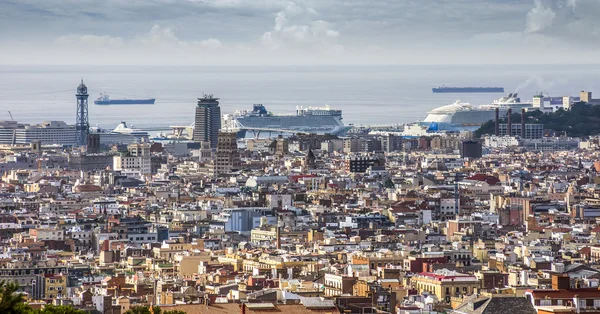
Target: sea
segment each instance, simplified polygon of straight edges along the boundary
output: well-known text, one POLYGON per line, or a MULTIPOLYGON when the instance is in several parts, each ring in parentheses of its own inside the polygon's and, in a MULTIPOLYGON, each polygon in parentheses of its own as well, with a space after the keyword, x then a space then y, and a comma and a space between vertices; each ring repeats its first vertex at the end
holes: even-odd
POLYGON ((476 106, 490 103, 504 95, 500 93, 446 94, 434 94, 431 89, 440 85, 453 86, 497 86, 505 88, 506 94, 517 92, 523 100, 531 100, 534 94, 542 92, 550 96, 578 96, 581 89, 600 93, 600 65, 441 65, 416 66, 0 66, 0 121, 13 119, 21 123, 39 123, 43 121, 56 120, 74 123, 76 114, 76 89, 82 78, 89 91, 89 125, 112 128, 124 120, 130 127, 145 128, 166 127, 172 125, 190 125, 193 121, 197 98, 209 93, 219 98, 222 113, 230 113, 239 110, 251 110, 253 104, 263 104, 272 113, 293 114, 298 106, 321 107, 326 105, 343 111, 343 120, 346 125, 395 125, 423 120, 429 110, 459 100, 476 106), (112 98, 156 98, 156 105, 93 105, 100 93, 108 94, 112 98))

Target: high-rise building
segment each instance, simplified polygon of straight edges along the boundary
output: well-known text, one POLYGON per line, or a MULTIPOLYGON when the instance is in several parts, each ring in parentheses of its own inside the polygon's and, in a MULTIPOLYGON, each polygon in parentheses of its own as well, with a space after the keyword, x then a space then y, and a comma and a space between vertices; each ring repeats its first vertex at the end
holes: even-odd
POLYGON ((196 142, 209 142, 211 147, 216 149, 218 141, 219 133, 221 126, 221 113, 218 98, 214 98, 212 94, 205 94, 202 98, 198 98, 198 102, 195 114, 195 125, 193 135, 193 140, 196 142))
POLYGON ((383 136, 380 138, 382 150, 389 153, 390 152, 396 152, 401 150, 402 148, 402 137, 393 135, 394 134, 390 134, 383 136))
POLYGON ((40 141, 44 145, 52 145, 54 144, 70 146, 77 145, 77 133, 74 125, 68 125, 62 121, 45 121, 39 124, 33 125, 16 123, 18 121, 0 121, 0 144, 29 144, 35 141, 40 141))
POLYGON ((220 132, 218 135, 218 143, 216 152, 215 165, 215 176, 221 176, 230 173, 238 168, 240 164, 240 156, 237 145, 237 138, 235 132, 231 133, 227 132, 220 132))
POLYGON ((85 85, 82 79, 80 84, 77 88, 76 99, 77 97, 77 105, 76 126, 75 124, 76 132, 76 143, 78 146, 82 146, 86 145, 87 135, 89 132, 88 107, 88 96, 89 96, 86 85, 85 85))

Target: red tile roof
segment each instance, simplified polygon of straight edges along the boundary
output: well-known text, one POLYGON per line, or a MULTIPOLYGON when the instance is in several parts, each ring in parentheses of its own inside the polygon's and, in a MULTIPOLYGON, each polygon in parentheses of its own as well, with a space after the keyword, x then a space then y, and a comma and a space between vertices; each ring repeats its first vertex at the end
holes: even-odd
POLYGON ((495 185, 499 183, 500 181, 498 178, 484 174, 477 174, 467 178, 467 180, 479 181, 488 183, 490 185, 495 185))

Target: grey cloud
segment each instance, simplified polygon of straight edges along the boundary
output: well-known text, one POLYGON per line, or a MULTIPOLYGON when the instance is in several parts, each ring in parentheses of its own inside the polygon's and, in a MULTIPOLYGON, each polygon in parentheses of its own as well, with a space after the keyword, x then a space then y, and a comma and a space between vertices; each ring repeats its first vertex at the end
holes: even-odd
POLYGON ((534 5, 527 15, 527 24, 526 31, 530 33, 534 33, 571 42, 585 43, 587 45, 591 44, 597 46, 600 39, 600 21, 598 17, 600 14, 600 1, 594 0, 535 0, 534 5))
MULTIPOLYGON (((408 60, 412 62, 515 62, 538 61, 540 52, 549 60, 563 57, 562 45, 577 43, 589 38, 587 44, 579 48, 578 55, 584 60, 594 60, 594 47, 600 43, 600 28, 596 17, 600 12, 600 0, 296 0, 43 0, 0 0, 0 43, 4 49, 0 51, 0 58, 23 60, 22 53, 42 44, 54 53, 50 56, 83 62, 98 59, 98 51, 105 51, 104 60, 126 63, 139 61, 134 57, 144 46, 144 62, 157 63, 171 49, 180 62, 291 63, 393 63, 408 60), (79 45, 81 54, 73 55, 72 46, 79 45), (153 45, 160 48, 148 50, 146 45, 153 45), (219 49, 221 53, 212 55, 211 51, 219 49)), ((45 55, 33 55, 41 60, 55 60, 45 55)))

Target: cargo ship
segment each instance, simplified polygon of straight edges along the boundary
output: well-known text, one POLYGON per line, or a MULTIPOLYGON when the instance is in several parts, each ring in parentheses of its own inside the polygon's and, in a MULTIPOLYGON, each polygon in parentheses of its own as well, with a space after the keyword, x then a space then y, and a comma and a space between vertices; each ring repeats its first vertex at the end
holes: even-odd
POLYGON ((100 94, 100 95, 94 102, 94 104, 99 105, 150 105, 155 103, 155 99, 154 98, 142 99, 110 99, 109 95, 104 94, 100 94))
POLYGON ((274 114, 270 112, 261 104, 255 104, 252 111, 237 111, 232 114, 225 114, 223 117, 223 128, 239 129, 243 130, 238 135, 245 133, 245 130, 288 130, 292 132, 297 132, 321 134, 331 134, 338 135, 346 132, 348 129, 342 121, 342 111, 327 106, 323 108, 303 107, 301 106, 296 108, 296 113, 287 115, 283 114, 274 114))
POLYGON ((433 93, 504 93, 504 87, 452 87, 440 86, 432 89, 433 93))

